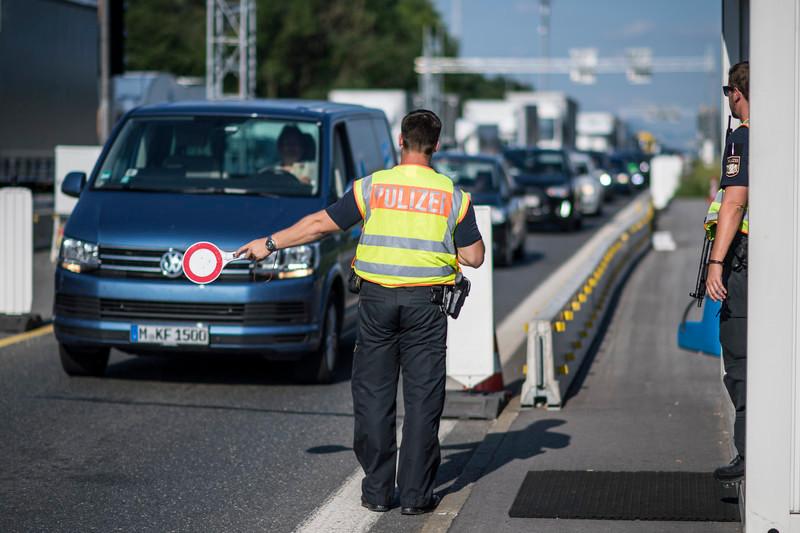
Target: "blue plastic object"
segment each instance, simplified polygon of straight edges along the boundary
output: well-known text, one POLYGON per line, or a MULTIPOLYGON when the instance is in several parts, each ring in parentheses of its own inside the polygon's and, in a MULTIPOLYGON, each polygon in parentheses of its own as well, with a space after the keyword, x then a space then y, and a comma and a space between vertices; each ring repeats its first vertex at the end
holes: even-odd
POLYGON ((702 320, 698 322, 688 322, 684 320, 679 326, 677 337, 678 346, 683 349, 695 352, 701 352, 718 357, 721 355, 721 347, 719 337, 719 314, 721 307, 721 302, 716 302, 707 297, 704 302, 702 320))

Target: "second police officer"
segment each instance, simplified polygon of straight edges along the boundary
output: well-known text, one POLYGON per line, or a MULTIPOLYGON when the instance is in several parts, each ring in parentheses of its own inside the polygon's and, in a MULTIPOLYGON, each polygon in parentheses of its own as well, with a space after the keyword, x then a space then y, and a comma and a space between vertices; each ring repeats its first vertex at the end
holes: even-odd
POLYGON ((365 473, 362 483, 361 505, 372 511, 381 512, 390 510, 397 482, 402 514, 419 514, 432 511, 440 499, 433 493, 440 457, 438 430, 445 399, 447 318, 441 302, 445 287, 453 286, 462 264, 478 268, 483 262, 485 250, 468 194, 455 187, 451 179, 431 169, 430 158, 437 149, 442 124, 434 112, 418 109, 403 117, 400 136, 401 164, 355 181, 353 188, 334 204, 269 237, 254 240, 240 248, 236 254, 260 261, 278 249, 304 244, 363 221, 364 225, 353 265, 354 283, 359 289, 359 327, 353 361, 352 388, 355 421, 353 449, 365 473), (405 414, 398 467, 396 435, 396 401, 398 378, 402 370, 405 414))
POLYGON ((706 292, 714 300, 723 302, 720 314, 720 340, 725 371, 724 382, 735 410, 734 439, 737 454, 729 465, 718 468, 714 473, 716 479, 724 483, 738 482, 745 475, 746 439, 747 319, 748 258, 748 242, 749 226, 748 207, 749 109, 749 64, 745 61, 730 67, 727 85, 723 87, 732 115, 741 121, 741 125, 727 139, 722 162, 720 189, 710 207, 705 222, 706 230, 713 243, 708 262, 706 292))

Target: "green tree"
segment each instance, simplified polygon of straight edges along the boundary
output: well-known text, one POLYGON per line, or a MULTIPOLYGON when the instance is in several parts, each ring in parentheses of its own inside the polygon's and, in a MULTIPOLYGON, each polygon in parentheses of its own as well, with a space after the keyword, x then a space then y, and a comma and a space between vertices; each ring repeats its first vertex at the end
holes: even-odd
MULTIPOLYGON (((423 28, 442 26, 441 18, 429 0, 257 0, 257 95, 266 97, 325 98, 329 90, 336 88, 388 88, 417 89, 417 77, 413 69, 414 59, 421 54, 423 28)), ((181 75, 201 76, 205 74, 205 3, 197 0, 138 0, 128 2, 126 14, 126 61, 128 70, 159 70, 181 75)), ((525 87, 503 78, 488 79, 478 75, 457 75, 446 77, 446 89, 466 98, 500 98, 507 88, 525 87)), ((458 45, 448 37, 446 52, 455 55, 458 45)))

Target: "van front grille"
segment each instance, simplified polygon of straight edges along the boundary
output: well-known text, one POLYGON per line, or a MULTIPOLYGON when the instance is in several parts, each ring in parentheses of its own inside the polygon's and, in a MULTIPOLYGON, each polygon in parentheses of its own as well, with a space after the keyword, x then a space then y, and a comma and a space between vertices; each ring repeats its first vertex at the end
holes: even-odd
MULTIPOLYGON (((160 264, 162 256, 170 250, 138 249, 105 246, 101 245, 99 249, 100 266, 99 275, 106 277, 129 278, 142 278, 159 279, 167 281, 172 280, 179 280, 186 281, 183 275, 171 278, 162 273, 160 264)), ((216 281, 245 281, 251 278, 251 261, 242 260, 229 263, 223 270, 220 276, 216 281)), ((185 250, 174 250, 181 253, 185 250)))
POLYGON ((171 322, 180 321, 250 325, 281 325, 302 324, 308 321, 307 305, 303 302, 263 302, 246 304, 236 303, 203 303, 108 299, 62 294, 56 294, 55 314, 61 316, 94 319, 134 321, 138 320, 171 322))

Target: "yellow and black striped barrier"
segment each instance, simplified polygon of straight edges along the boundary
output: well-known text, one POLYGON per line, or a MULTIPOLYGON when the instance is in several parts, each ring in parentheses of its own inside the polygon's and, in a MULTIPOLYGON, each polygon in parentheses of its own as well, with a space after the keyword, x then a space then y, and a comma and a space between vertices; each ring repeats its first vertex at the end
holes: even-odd
POLYGON ((547 296, 547 302, 542 302, 537 313, 526 325, 527 339, 526 381, 523 385, 521 405, 545 405, 550 408, 559 408, 567 391, 595 340, 608 308, 611 298, 637 260, 649 249, 654 212, 649 192, 644 192, 619 213, 576 253, 574 258, 566 263, 544 282, 553 289, 546 288, 541 292, 547 296))

